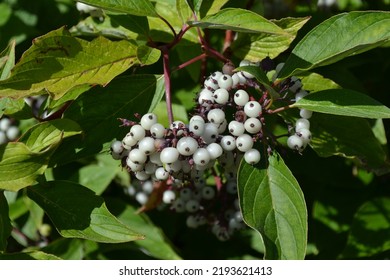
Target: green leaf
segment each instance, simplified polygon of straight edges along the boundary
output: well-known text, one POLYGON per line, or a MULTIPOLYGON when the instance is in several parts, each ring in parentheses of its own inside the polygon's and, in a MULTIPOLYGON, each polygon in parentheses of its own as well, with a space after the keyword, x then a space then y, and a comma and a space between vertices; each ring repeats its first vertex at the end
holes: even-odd
MULTIPOLYGON (((165 127, 169 127, 169 120, 167 114, 167 106, 165 101, 161 101, 158 105, 153 112, 157 115, 159 122, 160 123, 164 125, 165 127)), ((184 123, 188 123, 188 115, 186 110, 184 106, 179 104, 173 103, 172 104, 172 109, 175 120, 183 121, 184 123)))
POLYGON ((301 81, 304 89, 311 92, 311 93, 330 89, 339 89, 342 87, 336 83, 335 82, 316 73, 306 73, 302 75, 297 76, 301 79, 301 81))
POLYGON ((13 117, 19 120, 24 119, 28 119, 32 117, 33 117, 31 107, 29 107, 23 99, 16 99, 5 97, 1 98, 0 99, 0 114, 4 114, 8 116, 13 117))
POLYGON ((263 59, 267 57, 274 58, 289 48, 290 45, 295 38, 298 32, 306 22, 310 19, 309 17, 301 18, 289 18, 291 17, 278 20, 270 20, 275 24, 291 35, 290 36, 275 34, 253 34, 237 33, 237 39, 232 43, 231 47, 234 55, 240 58, 255 62, 263 59))
POLYGON ((379 175, 390 171, 390 166, 382 146, 373 133, 368 121, 364 119, 360 118, 320 114, 313 114, 311 121, 311 125, 310 129, 312 133, 312 138, 310 145, 320 157, 327 157, 335 155, 353 159, 365 167, 373 171, 379 175))
POLYGON ((303 194, 296 180, 279 155, 275 151, 268 159, 268 167, 264 161, 260 166, 252 166, 243 162, 240 166, 238 173, 238 185, 240 205, 245 222, 261 234, 265 247, 265 259, 304 259, 306 251, 307 237, 307 213, 306 206, 303 194))
POLYGON ((189 5, 186 0, 176 0, 176 9, 179 16, 183 24, 185 24, 192 16, 192 11, 189 5))
MULTIPOLYGON (((160 42, 171 43, 174 38, 171 28, 161 18, 165 18, 169 21, 170 26, 172 26, 177 35, 183 27, 183 23, 181 19, 181 15, 177 9, 173 8, 174 3, 167 1, 157 1, 155 8, 157 12, 161 17, 160 18, 152 17, 148 17, 149 31, 148 37, 152 39, 155 42, 160 42)), ((196 28, 190 28, 184 35, 180 42, 181 45, 186 44, 188 41, 194 43, 199 43, 198 34, 196 28)))
POLYGON ((212 1, 202 1, 201 5, 199 10, 200 18, 202 18, 208 15, 212 15, 218 12, 229 0, 216 0, 212 1))
POLYGON ((88 239, 93 241, 107 243, 118 243, 132 241, 143 238, 143 236, 135 232, 126 225, 122 223, 114 216, 109 212, 102 198, 96 195, 90 190, 78 184, 66 181, 52 181, 44 184, 27 188, 27 193, 29 197, 42 207, 52 221, 58 231, 63 237, 88 239))
POLYGON ((302 108, 317 112, 329 114, 348 116, 377 119, 382 118, 390 118, 390 108, 389 108, 365 94, 360 93, 352 90, 344 89, 329 89, 310 94, 293 104, 292 107, 302 108))
POLYGON ((254 66, 243 66, 235 69, 235 71, 244 71, 254 75, 255 79, 264 86, 274 100, 280 97, 278 92, 272 87, 270 82, 266 74, 260 67, 254 66))
POLYGON ((13 69, 11 77, 3 81, 0 81, 0 97, 6 96, 17 98, 44 93, 49 93, 53 99, 57 99, 61 97, 73 88, 82 85, 105 85, 110 82, 113 78, 120 74, 138 62, 136 56, 137 51, 136 46, 128 41, 119 41, 113 42, 103 37, 99 37, 90 42, 77 38, 71 36, 69 32, 62 28, 35 39, 32 47, 25 52, 19 62, 13 69))
POLYGON ((389 218, 390 214, 390 199, 386 197, 374 199, 363 204, 357 212, 354 218, 346 247, 342 255, 343 258, 359 258, 366 257, 390 250, 390 222, 389 218))
POLYGON ((29 149, 33 152, 39 152, 45 149, 49 146, 60 141, 61 139, 73 136, 81 133, 81 129, 79 125, 73 121, 68 119, 59 119, 40 123, 30 128, 26 133, 22 135, 19 141, 24 142, 29 149))
POLYGON ((0 252, 4 252, 6 250, 7 246, 7 240, 11 233, 12 229, 12 227, 9 216, 9 210, 8 203, 4 195, 4 191, 0 191, 0 252))
POLYGON ((125 15, 106 15, 103 21, 98 20, 94 17, 89 17, 79 22, 69 30, 72 35, 77 36, 94 36, 92 37, 103 36, 109 38, 119 39, 136 40, 143 32, 135 28, 135 27, 139 26, 138 19, 148 24, 148 23, 145 17, 141 17, 125 15), (121 22, 124 21, 129 24, 125 25, 121 22), (128 26, 132 26, 129 29, 128 26))
POLYGON ((0 3, 0 27, 4 26, 8 21, 11 18, 12 14, 12 9, 9 3, 0 3))
POLYGON ((112 166, 103 165, 105 166, 91 164, 83 167, 78 170, 78 172, 68 179, 71 181, 77 182, 82 185, 92 190, 95 194, 99 195, 103 193, 103 191, 107 188, 118 172, 120 172, 121 168, 117 162, 117 166, 111 165, 112 166))
POLYGON ((16 142, 12 142, 5 145, 0 145, 0 189, 3 189, 13 191, 17 191, 32 184, 36 183, 36 179, 39 175, 43 174, 47 167, 50 157, 59 144, 58 142, 50 146, 46 150, 39 152, 32 152, 24 143, 16 142))
POLYGON ((330 64, 349 56, 361 53, 384 44, 390 40, 390 12, 374 11, 355 11, 348 13, 344 13, 334 16, 318 25, 312 30, 296 45, 282 70, 279 75, 281 79, 313 68, 330 64))
POLYGON ((61 260, 60 258, 51 254, 48 254, 41 251, 34 251, 30 252, 25 252, 6 254, 0 254, 0 260, 61 260))
POLYGON ((83 131, 83 138, 65 139, 64 142, 53 157, 52 164, 63 164, 70 161, 88 156, 94 155, 105 149, 108 150, 111 143, 115 138, 120 139, 128 132, 128 128, 119 126, 121 125, 117 118, 126 118, 134 120, 134 113, 144 114, 153 110, 164 95, 164 80, 162 75, 134 75, 118 77, 114 80, 105 88, 96 87, 79 97, 67 110, 64 115, 65 118, 71 119, 79 124, 83 131))
POLYGON ((80 0, 79 2, 102 8, 106 10, 116 12, 129 14, 139 16, 149 16, 154 17, 158 16, 152 4, 149 0, 80 0))
POLYGON ((138 240, 134 242, 141 247, 143 251, 147 254, 159 259, 163 259, 174 260, 181 259, 179 255, 177 254, 162 230, 158 227, 150 220, 146 214, 142 213, 138 214, 135 208, 117 199, 112 199, 107 202, 109 209, 115 213, 118 213, 117 217, 122 222, 127 224, 133 228, 136 228, 138 232, 145 236, 145 240, 138 240))
POLYGON ((192 26, 203 28, 231 30, 239 32, 256 33, 278 34, 290 37, 291 35, 274 23, 255 13, 248 10, 231 8, 227 8, 220 11, 214 15, 208 16, 198 21, 193 21, 188 23, 192 26))
POLYGON ((159 59, 161 55, 161 51, 157 49, 146 46, 139 46, 137 49, 137 58, 140 63, 142 66, 146 65, 150 65, 156 63, 159 59))
POLYGON ((47 246, 41 249, 45 253, 54 255, 62 259, 67 260, 82 260, 84 256, 84 252, 85 248, 84 247, 83 240, 77 239, 59 238, 52 242, 47 246))
POLYGON ((9 77, 11 73, 11 69, 14 67, 15 63, 15 44, 16 44, 15 40, 13 40, 4 51, 0 53, 0 81, 5 79, 9 77))

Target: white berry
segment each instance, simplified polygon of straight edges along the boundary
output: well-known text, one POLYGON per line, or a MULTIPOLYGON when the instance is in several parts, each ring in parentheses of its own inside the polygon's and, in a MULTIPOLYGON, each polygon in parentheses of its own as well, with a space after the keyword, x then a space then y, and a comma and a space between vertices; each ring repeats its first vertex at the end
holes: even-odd
POLYGON ((234 137, 229 135, 225 135, 227 136, 223 136, 220 143, 221 147, 226 151, 231 151, 235 149, 236 147, 236 141, 234 137))
POLYGON ((238 150, 242 151, 240 152, 245 152, 249 150, 253 147, 253 140, 251 136, 247 134, 243 134, 239 136, 238 136, 236 140, 236 145, 238 150))
POLYGON ((246 151, 244 155, 244 160, 249 164, 253 165, 259 162, 261 158, 260 152, 258 150, 254 149, 249 149, 251 150, 246 151))
POLYGON ((257 117, 261 114, 262 110, 262 108, 259 102, 255 101, 250 101, 245 104, 244 109, 245 114, 249 117, 257 117))
POLYGON ((177 160, 178 160, 179 155, 179 151, 176 148, 172 147, 167 147, 162 150, 160 155, 160 159, 162 163, 167 164, 175 162, 177 160))
POLYGON ((228 126, 228 129, 231 134, 235 136, 239 136, 243 134, 245 130, 244 125, 243 123, 234 120, 230 122, 228 126))
POLYGON ((157 123, 157 116, 153 113, 147 113, 149 114, 145 114, 141 119, 140 123, 142 127, 146 130, 150 130, 151 126, 156 123, 157 123))
POLYGON ((244 90, 240 89, 235 92, 233 99, 235 103, 236 104, 240 106, 245 106, 246 103, 249 102, 249 94, 244 90))
POLYGON ((254 134, 260 132, 262 125, 259 119, 258 118, 254 118, 252 117, 247 119, 244 124, 245 130, 249 133, 254 134))
POLYGON ((198 147, 198 143, 194 138, 190 137, 182 137, 177 143, 176 147, 178 151, 181 155, 187 156, 191 155, 196 151, 198 147))

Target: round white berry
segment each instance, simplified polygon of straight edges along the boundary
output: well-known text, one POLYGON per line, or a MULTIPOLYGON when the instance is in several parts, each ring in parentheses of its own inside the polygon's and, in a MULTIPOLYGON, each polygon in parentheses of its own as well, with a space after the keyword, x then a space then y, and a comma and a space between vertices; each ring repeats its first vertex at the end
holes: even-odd
POLYGON ((206 148, 198 148, 193 155, 193 159, 195 164, 200 166, 204 166, 208 164, 211 159, 210 155, 206 148))
POLYGON ((219 88, 224 88, 222 89, 230 90, 232 88, 233 82, 232 77, 230 75, 224 74, 218 80, 218 84, 219 88))
POLYGON ((228 124, 227 125, 227 121, 225 118, 222 123, 218 124, 218 133, 220 134, 224 133, 226 129, 228 124))
POLYGON ((190 137, 182 137, 177 143, 176 147, 180 154, 186 156, 192 155, 197 149, 198 147, 198 143, 194 138, 190 137))
POLYGON ((130 148, 137 144, 138 140, 134 139, 134 137, 129 133, 123 138, 122 143, 123 147, 128 150, 132 149, 130 148))
POLYGON ((236 73, 238 74, 237 75, 239 79, 239 83, 240 85, 244 85, 247 84, 247 79, 243 74, 241 71, 236 73))
POLYGON ((139 141, 138 145, 138 149, 145 153, 147 155, 149 155, 155 152, 155 142, 153 138, 151 137, 146 137, 139 141))
POLYGON ((165 167, 166 170, 171 173, 173 172, 177 172, 181 170, 182 164, 181 166, 181 162, 182 161, 178 160, 174 162, 169 164, 166 164, 165 167))
POLYGON ((245 90, 239 89, 234 94, 234 98, 233 96, 234 103, 238 105, 239 106, 245 106, 249 101, 249 95, 245 90))
POLYGON ((2 118, 0 121, 0 130, 5 131, 9 130, 8 129, 11 125, 11 120, 8 118, 2 118))
POLYGON ((308 119, 300 118, 299 120, 298 118, 295 124, 295 130, 297 131, 304 128, 305 129, 310 129, 310 121, 308 119))
POLYGON ((218 108, 217 109, 213 109, 208 112, 207 117, 207 118, 211 123, 218 124, 222 123, 225 119, 225 114, 223 110, 218 108))
POLYGON ((186 208, 185 207, 185 203, 182 199, 178 198, 180 199, 176 199, 172 204, 172 209, 176 211, 177 213, 181 213, 185 212, 186 208))
POLYGON ((169 172, 167 171, 162 167, 158 167, 155 172, 155 176, 157 180, 159 180, 163 181, 167 180, 169 176, 169 172))
POLYGON ((236 194, 237 192, 237 183, 234 181, 229 181, 228 183, 227 181, 226 187, 226 191, 230 194, 236 194))
POLYGON ((150 174, 148 174, 144 171, 140 170, 142 171, 139 171, 135 172, 135 176, 137 180, 138 179, 140 181, 145 181, 149 179, 150 178, 150 174))
POLYGON ((229 92, 225 89, 221 88, 214 91, 213 97, 216 103, 221 104, 223 105, 227 103, 229 99, 229 92))
POLYGON ((126 159, 126 163, 128 167, 129 167, 131 171, 135 172, 140 171, 144 169, 144 164, 136 163, 132 161, 131 160, 129 157, 126 159))
POLYGON ((251 62, 248 60, 242 60, 241 62, 240 60, 239 67, 245 66, 247 66, 251 65, 251 62))
POLYGON ((205 143, 209 144, 215 142, 218 136, 218 128, 215 124, 211 123, 206 123, 205 126, 203 134, 201 136, 205 143))
POLYGON ((111 147, 110 149, 112 153, 119 154, 121 154, 123 152, 124 148, 121 141, 114 141, 113 143, 112 141, 111 147))
POLYGON ((232 76, 232 80, 233 84, 232 83, 232 88, 236 88, 240 81, 240 79, 238 75, 238 73, 234 73, 232 76))
POLYGON ((174 191, 170 190, 165 190, 163 193, 162 200, 164 203, 169 204, 173 203, 173 201, 174 201, 176 197, 176 193, 174 191))
POLYGON ((203 187, 201 193, 203 198, 207 200, 213 199, 215 196, 215 189, 209 186, 205 186, 207 187, 203 187))
POLYGON ((244 160, 249 164, 253 165, 259 162, 261 158, 260 152, 258 150, 254 149, 249 149, 251 150, 246 151, 244 155, 244 160))
POLYGON ((194 135, 198 136, 202 136, 204 132, 205 127, 205 123, 203 119, 201 120, 195 120, 191 122, 190 121, 189 127, 189 131, 193 133, 194 135))
POLYGON ((236 140, 236 145, 238 150, 242 152, 245 152, 249 150, 253 147, 253 140, 251 136, 247 134, 243 134, 239 136, 238 136, 236 140))
POLYGON ((180 195, 180 199, 182 199, 184 201, 189 201, 191 198, 193 194, 192 190, 188 188, 182 188, 179 193, 180 195))
POLYGON ((245 130, 249 133, 254 134, 260 132, 262 125, 259 119, 258 118, 254 118, 252 117, 247 119, 244 124, 245 130))
POLYGON ((200 206, 199 201, 192 199, 188 201, 187 201, 185 205, 186 211, 189 211, 187 212, 193 213, 199 210, 200 206))
POLYGON ((140 204, 143 205, 145 205, 147 203, 148 199, 148 195, 146 193, 142 192, 138 192, 135 196, 136 201, 140 204))
POLYGON ((160 159, 162 163, 167 164, 172 163, 178 160, 179 155, 179 151, 176 148, 172 147, 167 147, 163 149, 160 154, 160 159))
POLYGON ((206 148, 208 151, 212 160, 215 159, 216 159, 222 155, 223 151, 223 150, 220 144, 216 143, 210 143, 206 148))
POLYGON ((203 118, 202 117, 198 115, 195 115, 191 117, 190 122, 191 123, 194 121, 200 121, 204 123, 205 122, 203 118))
POLYGON ((304 149, 304 144, 302 138, 294 134, 294 135, 289 136, 287 140, 287 144, 289 148, 294 150, 301 151, 304 149))
POLYGON ((154 153, 149 156, 150 162, 151 162, 159 166, 162 166, 163 164, 160 158, 160 153, 158 152, 156 152, 154 153))
POLYGON ((214 83, 218 83, 218 79, 223 75, 223 73, 219 71, 215 71, 217 72, 213 72, 209 77, 210 79, 214 81, 214 83))
POLYGON ((310 130, 309 130, 305 128, 302 128, 296 131, 296 135, 300 137, 301 139, 302 137, 303 143, 306 146, 311 140, 311 134, 310 130))
POLYGON ((214 103, 213 92, 207 89, 204 89, 199 93, 198 102, 200 105, 210 103, 214 103))
POLYGON ((207 78, 204 82, 204 87, 210 90, 215 90, 219 88, 218 83, 219 82, 215 83, 214 80, 209 77, 210 78, 207 78))
POLYGON ((153 124, 157 123, 157 116, 153 113, 148 113, 143 116, 140 121, 141 126, 146 130, 150 130, 150 129, 153 124))
POLYGON ((157 139, 163 138, 165 134, 166 130, 164 126, 160 123, 154 123, 150 128, 150 132, 153 137, 157 139))
POLYGON ((302 87, 302 84, 298 77, 292 76, 291 79, 291 84, 289 88, 289 90, 295 93, 296 92, 302 87))
POLYGON ((262 107, 259 102, 255 101, 250 101, 245 104, 244 109, 245 114, 249 117, 257 117, 261 114, 262 110, 262 107))
POLYGON ((230 122, 228 126, 229 133, 235 136, 239 136, 243 134, 245 130, 244 125, 243 123, 234 120, 230 122))
POLYGON ((146 162, 147 158, 146 154, 144 152, 139 149, 132 149, 129 154, 128 157, 131 161, 137 164, 144 164, 146 162))
POLYGON ((310 119, 313 113, 312 111, 305 109, 300 109, 300 116, 305 119, 310 119))
POLYGON ((221 141, 220 144, 223 149, 223 150, 227 151, 231 151, 235 149, 236 147, 236 141, 234 137, 229 135, 228 135, 221 137, 221 141))
POLYGON ((139 125, 133 125, 130 130, 130 134, 133 138, 134 139, 138 141, 144 138, 145 136, 145 128, 143 126, 139 125))
POLYGON ((187 227, 192 228, 196 228, 198 227, 198 223, 195 216, 191 215, 187 217, 186 222, 187 227))

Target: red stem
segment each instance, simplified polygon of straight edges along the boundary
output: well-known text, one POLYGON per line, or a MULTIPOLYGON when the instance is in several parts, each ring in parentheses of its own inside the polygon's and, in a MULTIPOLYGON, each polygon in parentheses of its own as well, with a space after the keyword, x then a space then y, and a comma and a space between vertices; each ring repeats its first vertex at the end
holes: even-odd
POLYGON ((173 115, 172 105, 171 94, 171 73, 169 67, 169 50, 168 48, 164 48, 162 49, 163 57, 163 68, 164 72, 165 90, 165 95, 167 107, 168 119, 170 124, 172 124, 174 120, 173 115))
POLYGON ((186 67, 191 64, 203 59, 207 56, 204 52, 203 54, 201 54, 195 57, 180 65, 173 69, 172 72, 182 69, 186 67))

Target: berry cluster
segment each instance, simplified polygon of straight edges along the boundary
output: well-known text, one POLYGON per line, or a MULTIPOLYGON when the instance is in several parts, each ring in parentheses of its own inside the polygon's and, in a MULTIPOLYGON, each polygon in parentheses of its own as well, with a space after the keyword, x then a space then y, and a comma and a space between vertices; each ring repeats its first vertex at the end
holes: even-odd
MULTIPOLYGON (((204 86, 197 96, 194 112, 188 124, 176 120, 167 128, 158 122, 157 116, 153 112, 138 117, 138 121, 121 120, 124 126, 129 126, 130 130, 122 140, 113 142, 111 146, 111 153, 114 159, 121 160, 123 166, 140 182, 137 187, 132 186, 128 191, 141 205, 147 205, 150 197, 157 192, 161 193, 159 200, 177 213, 188 213, 187 226, 193 228, 206 224, 210 225, 212 232, 221 240, 226 240, 237 230, 245 226, 238 206, 236 174, 241 159, 252 165, 257 164, 261 159, 261 154, 255 146, 261 143, 266 146, 268 151, 272 151, 271 145, 275 144, 264 129, 266 124, 265 119, 270 102, 267 92, 254 80, 254 76, 244 71, 234 72, 232 65, 225 65, 222 70, 212 73, 204 82, 204 86), (208 178, 214 178, 215 184, 206 183, 208 178), (158 187, 156 192, 155 181, 158 187)), ((301 152, 310 140, 309 122, 310 112, 301 110, 301 118, 296 121, 294 134, 290 135, 287 142, 289 147, 301 152)), ((303 91, 300 80, 293 77, 276 86, 280 92, 287 91, 295 96, 288 101, 292 102, 304 96, 307 92, 303 91)), ((256 65, 246 61, 242 61, 239 66, 256 65)), ((279 64, 274 71, 276 75, 281 68, 279 64)))
POLYGON ((20 134, 20 131, 14 120, 8 117, 4 116, 0 119, 0 145, 12 141, 16 140, 20 134))

